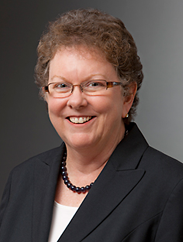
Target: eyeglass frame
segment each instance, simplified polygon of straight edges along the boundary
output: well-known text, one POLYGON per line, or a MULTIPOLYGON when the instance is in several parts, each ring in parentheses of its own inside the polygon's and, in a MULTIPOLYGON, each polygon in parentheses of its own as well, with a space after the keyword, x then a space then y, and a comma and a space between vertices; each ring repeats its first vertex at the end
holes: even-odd
MULTIPOLYGON (((81 92, 85 93, 86 95, 91 95, 89 94, 84 92, 82 85, 83 83, 87 83, 88 82, 84 82, 80 84, 73 85, 73 84, 68 82, 71 86, 70 92, 68 92, 68 95, 61 97, 55 97, 58 98, 64 98, 70 96, 73 92, 75 86, 81 87, 80 88, 81 92)), ((105 91, 106 90, 109 88, 110 88, 121 85, 122 87, 122 83, 120 82, 108 82, 105 80, 101 80, 104 81, 106 83, 106 87, 105 91)), ((53 82, 51 83, 50 83, 47 85, 43 87, 45 91, 46 92, 50 94, 51 95, 49 91, 49 86, 52 84, 56 84, 60 82, 53 82)))

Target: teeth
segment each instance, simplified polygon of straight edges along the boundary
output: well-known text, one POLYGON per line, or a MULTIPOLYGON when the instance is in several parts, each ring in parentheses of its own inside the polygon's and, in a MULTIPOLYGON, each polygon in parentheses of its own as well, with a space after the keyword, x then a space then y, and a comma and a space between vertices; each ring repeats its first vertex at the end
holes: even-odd
POLYGON ((70 117, 69 120, 73 123, 84 123, 90 120, 91 118, 91 116, 87 117, 78 117, 80 118, 74 117, 70 117))

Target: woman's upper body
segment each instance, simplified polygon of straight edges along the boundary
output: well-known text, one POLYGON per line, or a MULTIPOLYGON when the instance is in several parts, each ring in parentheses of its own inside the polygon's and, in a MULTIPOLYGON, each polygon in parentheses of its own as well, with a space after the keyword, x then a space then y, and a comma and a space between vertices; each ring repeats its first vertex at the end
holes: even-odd
MULTIPOLYGON (((132 37, 121 21, 107 14, 99 12, 98 10, 74 10, 67 13, 51 24, 47 33, 42 36, 38 48, 38 62, 36 68, 37 83, 40 87, 41 93, 47 104, 49 117, 54 127, 66 146, 66 167, 70 183, 74 184, 77 187, 83 187, 94 182, 102 170, 114 150, 125 134, 125 121, 128 122, 132 119, 138 99, 137 89, 139 89, 143 78, 142 67, 137 52, 136 46, 132 37)), ((83 192, 77 193, 68 188, 67 178, 60 175, 55 196, 56 201, 63 205, 78 207, 86 196, 87 192, 83 192)))
MULTIPOLYGON (((135 124, 131 124, 129 130, 129 134, 120 142, 84 200, 66 229, 59 241, 80 242, 80 241, 91 242, 95 241, 116 242, 122 241, 139 242, 181 242, 183 238, 183 205, 183 165, 175 160, 151 148, 147 143, 139 130, 135 124)), ((18 242, 22 241, 41 242, 47 241, 50 227, 57 180, 60 170, 60 164, 65 148, 64 142, 61 147, 51 150, 32 158, 15 168, 11 174, 6 188, 1 207, 0 224, 1 224, 0 237, 0 242, 18 242)))
POLYGON ((54 201, 63 206, 78 208, 71 222, 61 237, 60 241, 106 241, 133 241, 137 242, 154 241, 179 241, 182 236, 180 229, 182 225, 182 211, 180 207, 183 175, 182 165, 150 148, 135 125, 127 126, 133 118, 138 101, 138 91, 143 80, 142 68, 134 40, 121 21, 107 14, 94 10, 74 10, 63 15, 50 25, 48 32, 42 36, 38 48, 38 62, 36 68, 37 83, 40 87, 41 94, 47 104, 49 119, 64 143, 62 147, 45 153, 30 160, 19 166, 11 173, 1 207, 1 220, 0 241, 12 242, 27 241, 36 241, 43 242, 47 241, 54 218, 53 213, 54 201), (176 225, 171 233, 164 234, 172 225, 172 219, 176 225))
MULTIPOLYGON (((98 176, 117 145, 122 139, 125 133, 125 126, 122 119, 128 112, 133 102, 134 94, 127 99, 122 94, 121 86, 116 86, 93 93, 89 95, 84 91, 82 92, 79 86, 75 86, 72 94, 63 98, 56 98, 51 95, 47 94, 45 98, 48 104, 48 111, 51 122, 60 136, 64 141, 66 145, 67 155, 66 165, 69 178, 73 183, 80 187, 84 186, 93 182, 98 176)), ((111 64, 101 56, 100 52, 91 53, 86 49, 82 47, 78 49, 73 48, 63 48, 56 53, 53 59, 50 63, 50 83, 61 82, 65 85, 66 82, 75 85, 86 83, 90 89, 95 85, 101 85, 106 82, 119 83, 119 79, 115 70, 111 64)), ((58 187, 56 195, 56 201, 64 205, 79 206, 86 193, 77 194, 68 189, 65 185, 61 176, 58 182, 58 187)), ((131 93, 137 90, 135 85, 131 93)))

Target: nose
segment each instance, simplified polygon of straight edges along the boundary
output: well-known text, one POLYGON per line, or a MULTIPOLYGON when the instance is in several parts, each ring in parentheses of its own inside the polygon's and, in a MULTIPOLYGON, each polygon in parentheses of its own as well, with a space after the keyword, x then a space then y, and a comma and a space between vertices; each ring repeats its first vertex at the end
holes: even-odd
POLYGON ((69 97, 68 100, 67 105, 74 109, 78 109, 77 110, 83 107, 86 107, 87 105, 87 101, 85 97, 85 95, 82 91, 79 85, 74 85, 74 88, 72 93, 69 97))

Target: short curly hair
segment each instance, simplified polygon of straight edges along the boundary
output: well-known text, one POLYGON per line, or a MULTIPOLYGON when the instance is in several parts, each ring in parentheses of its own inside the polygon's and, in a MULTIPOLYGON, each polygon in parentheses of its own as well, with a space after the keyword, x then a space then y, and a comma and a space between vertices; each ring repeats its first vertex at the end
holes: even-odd
MULTIPOLYGON (((38 60, 35 69, 36 84, 40 87, 47 85, 49 76, 49 65, 50 61, 54 56, 57 50, 64 46, 85 46, 89 49, 91 48, 100 50, 108 61, 113 65, 116 70, 122 84, 125 94, 128 95, 128 88, 130 83, 137 82, 137 92, 127 118, 123 119, 125 123, 129 123, 134 117, 136 113, 136 108, 139 100, 138 95, 138 90, 140 89, 143 78, 142 65, 139 57, 137 54, 137 48, 133 38, 121 20, 101 11, 94 9, 79 9, 77 10, 72 10, 60 16, 56 21, 49 23, 48 30, 42 35, 37 49, 38 55, 38 60)), ((44 94, 41 90, 39 95, 44 96, 44 94)))

